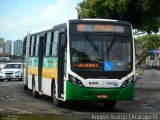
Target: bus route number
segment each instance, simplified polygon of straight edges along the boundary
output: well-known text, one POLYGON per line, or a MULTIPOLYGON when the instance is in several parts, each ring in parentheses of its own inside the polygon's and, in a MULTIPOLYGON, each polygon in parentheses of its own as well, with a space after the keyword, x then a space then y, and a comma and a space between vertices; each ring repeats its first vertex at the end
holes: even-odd
POLYGON ((89 85, 98 85, 98 82, 92 81, 94 82, 89 82, 89 85))

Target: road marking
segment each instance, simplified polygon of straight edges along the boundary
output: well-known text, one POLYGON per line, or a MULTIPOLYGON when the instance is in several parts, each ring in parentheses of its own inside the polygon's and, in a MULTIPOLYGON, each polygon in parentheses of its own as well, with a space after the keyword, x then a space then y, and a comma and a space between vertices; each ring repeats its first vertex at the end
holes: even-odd
POLYGON ((10 98, 10 96, 3 96, 5 97, 0 97, 0 100, 7 100, 14 101, 18 99, 10 98))
POLYGON ((151 82, 157 84, 158 83, 159 85, 160 82, 151 82))
POLYGON ((16 101, 18 99, 8 99, 6 100, 16 101))
POLYGON ((30 112, 18 109, 14 108, 5 108, 8 109, 18 111, 23 113, 32 114, 34 113, 30 112))
POLYGON ((0 85, 3 87, 7 87, 11 85, 9 85, 0 85))
POLYGON ((3 108, 5 109, 0 109, 0 111, 11 110, 17 111, 22 113, 26 113, 24 114, 28 113, 26 114, 32 114, 34 113, 30 112, 18 109, 14 108, 3 108))
POLYGON ((0 109, 0 111, 3 111, 5 109, 0 109))
POLYGON ((157 110, 155 108, 147 106, 143 106, 141 107, 147 109, 152 110, 157 110))

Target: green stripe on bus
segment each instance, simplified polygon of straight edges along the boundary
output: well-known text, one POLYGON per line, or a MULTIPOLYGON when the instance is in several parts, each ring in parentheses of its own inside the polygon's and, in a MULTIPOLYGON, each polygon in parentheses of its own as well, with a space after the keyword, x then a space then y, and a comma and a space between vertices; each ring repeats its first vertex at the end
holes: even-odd
POLYGON ((95 88, 83 87, 79 87, 75 85, 68 80, 66 82, 66 100, 94 100, 98 101, 99 99, 99 101, 104 100, 133 100, 134 92, 134 87, 135 83, 133 83, 127 87, 125 88, 121 87, 117 88, 95 88), (102 98, 104 99, 97 98, 97 95, 106 95, 109 97, 107 98, 102 98))

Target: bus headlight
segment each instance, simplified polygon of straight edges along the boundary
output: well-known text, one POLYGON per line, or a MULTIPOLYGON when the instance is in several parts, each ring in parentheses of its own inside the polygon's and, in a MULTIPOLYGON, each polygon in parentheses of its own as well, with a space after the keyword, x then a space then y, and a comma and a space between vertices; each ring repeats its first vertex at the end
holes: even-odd
POLYGON ((126 87, 130 85, 130 84, 134 82, 134 76, 130 77, 129 79, 125 80, 121 86, 124 87, 126 87))
POLYGON ((70 75, 69 76, 69 81, 74 84, 81 87, 84 86, 82 82, 76 78, 70 75))

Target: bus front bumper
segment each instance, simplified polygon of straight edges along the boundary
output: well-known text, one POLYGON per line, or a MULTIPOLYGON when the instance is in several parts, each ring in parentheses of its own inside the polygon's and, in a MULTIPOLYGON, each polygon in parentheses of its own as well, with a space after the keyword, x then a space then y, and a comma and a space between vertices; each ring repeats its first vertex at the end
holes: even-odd
POLYGON ((133 83, 126 87, 112 88, 91 88, 83 87, 79 87, 76 85, 72 83, 68 80, 66 82, 66 100, 87 100, 85 101, 90 100, 96 101, 111 100, 133 100, 134 94, 134 87, 135 83, 133 83))

